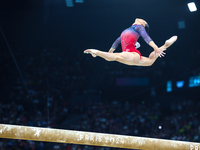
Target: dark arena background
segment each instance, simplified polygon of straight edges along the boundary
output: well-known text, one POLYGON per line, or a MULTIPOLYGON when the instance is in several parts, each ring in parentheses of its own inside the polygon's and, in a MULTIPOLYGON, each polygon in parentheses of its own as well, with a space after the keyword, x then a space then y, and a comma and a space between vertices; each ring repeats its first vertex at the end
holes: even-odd
MULTIPOLYGON (((191 12, 188 7, 189 0, 87 0, 1 0, 0 5, 0 85, 0 124, 18 125, 95 132, 154 138, 200 143, 200 11, 200 4, 198 0, 194 1, 198 10, 191 12), (158 58, 152 66, 146 67, 130 66, 115 62, 110 62, 98 57, 94 58, 83 53, 84 49, 93 48, 108 51, 116 39, 124 29, 131 26, 136 17, 146 19, 150 27, 150 36, 158 46, 164 45, 165 40, 176 34, 178 39, 166 52, 166 57, 158 58)), ((95 149, 108 150, 114 148, 60 143, 56 143, 0 138, 0 150, 91 150, 95 149)), ((153 50, 140 36, 139 41, 141 45, 139 49, 143 56, 148 56, 153 50)), ((122 52, 121 44, 115 52, 122 52)), ((190 149, 200 150, 200 146, 195 148, 190 149)))

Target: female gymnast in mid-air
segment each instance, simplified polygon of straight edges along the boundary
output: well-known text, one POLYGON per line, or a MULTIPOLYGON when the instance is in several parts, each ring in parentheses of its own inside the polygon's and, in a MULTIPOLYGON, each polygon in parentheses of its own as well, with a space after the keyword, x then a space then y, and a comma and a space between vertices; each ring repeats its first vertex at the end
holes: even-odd
POLYGON ((177 40, 177 36, 172 36, 170 39, 166 40, 164 45, 158 48, 158 47, 149 36, 148 33, 149 26, 145 20, 136 18, 134 24, 133 22, 132 26, 124 30, 121 34, 116 40, 113 44, 109 51, 110 52, 104 52, 99 50, 93 49, 88 49, 84 51, 84 53, 89 54, 90 54, 94 57, 98 56, 103 58, 108 61, 117 61, 124 64, 128 65, 143 66, 151 66, 155 61, 158 57, 164 57, 165 53, 163 52, 169 47, 177 40), (144 39, 147 44, 151 46, 154 50, 154 51, 150 53, 149 57, 145 57, 141 55, 140 51, 137 50, 135 45, 139 44, 140 43, 135 44, 140 36, 144 39), (124 52, 118 53, 113 53, 118 46, 121 41, 122 51, 124 52))

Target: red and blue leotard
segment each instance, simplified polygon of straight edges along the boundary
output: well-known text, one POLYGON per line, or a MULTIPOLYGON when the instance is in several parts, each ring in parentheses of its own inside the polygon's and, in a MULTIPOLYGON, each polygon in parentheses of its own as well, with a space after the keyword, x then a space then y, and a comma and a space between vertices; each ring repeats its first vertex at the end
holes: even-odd
POLYGON ((118 37, 114 43, 113 42, 112 48, 115 49, 117 48, 120 42, 121 42, 122 47, 122 51, 125 52, 135 52, 139 54, 141 58, 141 54, 140 51, 139 51, 135 48, 135 44, 140 36, 144 39, 147 44, 152 41, 152 40, 147 33, 145 29, 142 25, 138 25, 136 24, 126 29, 121 33, 120 37, 118 37))

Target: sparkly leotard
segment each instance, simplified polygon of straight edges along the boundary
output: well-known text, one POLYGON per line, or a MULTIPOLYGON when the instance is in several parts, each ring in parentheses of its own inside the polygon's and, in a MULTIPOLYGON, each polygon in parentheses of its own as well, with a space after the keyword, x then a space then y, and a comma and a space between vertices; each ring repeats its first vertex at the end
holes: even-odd
POLYGON ((140 51, 139 51, 135 48, 135 44, 140 36, 144 39, 147 44, 152 41, 152 40, 147 33, 145 29, 142 25, 138 25, 136 24, 126 29, 122 32, 120 37, 118 37, 116 41, 113 43, 112 48, 115 49, 117 48, 120 42, 121 42, 122 47, 122 51, 125 52, 135 52, 139 54, 141 58, 141 54, 140 51))

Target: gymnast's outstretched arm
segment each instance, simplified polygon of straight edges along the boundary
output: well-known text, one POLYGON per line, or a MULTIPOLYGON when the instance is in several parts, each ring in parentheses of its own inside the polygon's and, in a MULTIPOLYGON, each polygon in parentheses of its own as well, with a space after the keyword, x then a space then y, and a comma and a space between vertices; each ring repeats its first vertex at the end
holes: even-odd
POLYGON ((121 37, 118 37, 112 45, 111 49, 110 47, 109 53, 113 53, 118 46, 121 42, 121 37))
POLYGON ((159 57, 163 57, 165 53, 164 54, 163 49, 159 48, 158 47, 150 37, 147 33, 143 26, 141 25, 142 26, 137 26, 135 29, 144 40, 144 41, 154 49, 156 55, 157 52, 159 55, 159 57))

